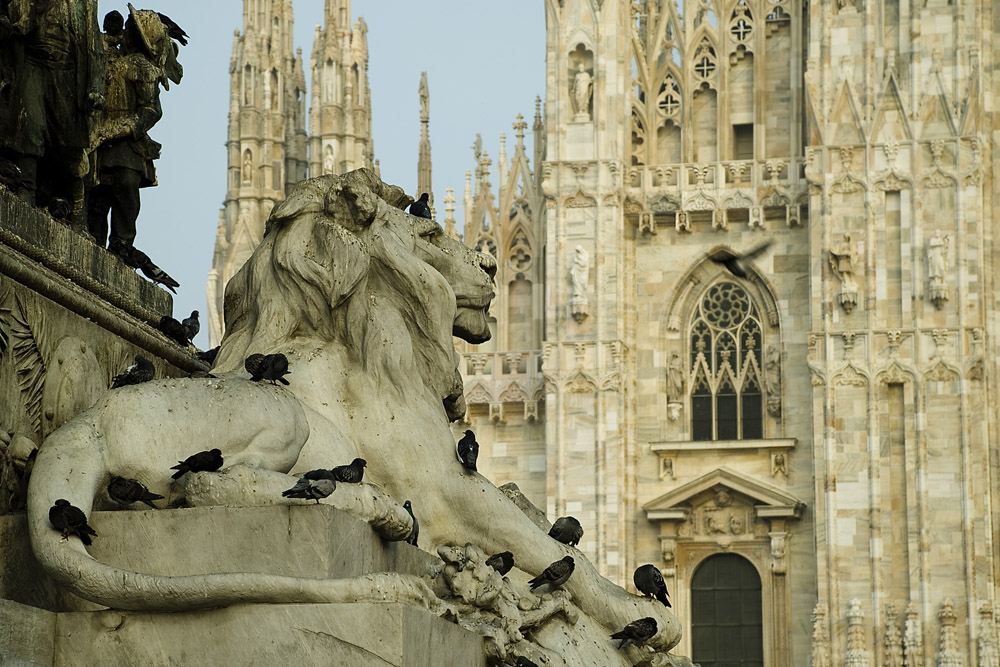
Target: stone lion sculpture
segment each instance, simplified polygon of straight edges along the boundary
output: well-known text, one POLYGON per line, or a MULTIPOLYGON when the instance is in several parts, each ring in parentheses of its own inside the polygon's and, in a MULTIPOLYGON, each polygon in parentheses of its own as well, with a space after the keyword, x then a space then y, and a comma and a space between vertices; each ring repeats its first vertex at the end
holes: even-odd
POLYGON ((220 448, 229 467, 242 466, 268 472, 290 486, 286 473, 330 466, 360 456, 368 460, 367 477, 398 502, 409 497, 418 510, 423 548, 473 541, 488 553, 511 549, 516 555, 518 568, 533 575, 569 553, 576 557, 576 571, 566 585, 575 605, 611 632, 640 617, 655 616, 662 631, 649 644, 663 650, 675 645, 680 635, 678 621, 658 603, 630 594, 601 577, 580 552, 548 538, 503 493, 481 475, 463 474, 456 462, 449 422, 465 412, 453 334, 474 343, 489 339, 486 311, 493 296, 494 261, 447 237, 435 222, 409 215, 400 208, 411 200, 399 188, 387 185, 364 168, 341 176, 328 175, 302 182, 271 213, 261 245, 227 287, 225 302, 226 333, 213 370, 218 379, 160 380, 108 392, 96 404, 53 433, 40 447, 28 492, 30 536, 35 555, 46 570, 78 596, 118 609, 177 610, 213 607, 242 602, 304 602, 384 599, 389 588, 396 599, 428 605, 429 588, 417 577, 371 575, 353 580, 322 580, 240 573, 188 576, 168 576, 124 571, 94 559, 77 539, 66 541, 48 523, 47 512, 57 498, 65 498, 88 513, 97 508, 112 474, 141 480, 153 493, 176 497, 179 489, 171 485, 170 466, 199 449, 220 448), (289 388, 249 382, 242 363, 249 354, 283 352, 290 361, 289 388))

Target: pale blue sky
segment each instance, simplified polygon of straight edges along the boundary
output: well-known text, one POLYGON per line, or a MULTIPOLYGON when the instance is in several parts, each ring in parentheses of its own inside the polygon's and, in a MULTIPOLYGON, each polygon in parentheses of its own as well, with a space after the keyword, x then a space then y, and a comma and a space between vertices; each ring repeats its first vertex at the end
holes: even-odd
MULTIPOLYGON (((455 188, 459 224, 465 171, 474 167, 471 146, 479 131, 496 170, 500 132, 506 132, 509 154, 513 145, 512 123, 520 112, 531 126, 535 95, 544 95, 545 24, 542 0, 509 0, 501 4, 476 0, 384 0, 367 2, 356 0, 351 4, 354 17, 363 16, 368 24, 369 64, 375 156, 379 160, 383 179, 414 193, 419 135, 418 85, 421 71, 428 71, 434 195, 439 222, 444 216, 442 199, 446 187, 455 188)), ((174 300, 174 316, 181 319, 195 309, 206 311, 205 287, 211 263, 219 212, 225 193, 225 143, 228 119, 229 68, 234 28, 242 28, 241 0, 167 0, 148 4, 138 1, 135 6, 163 11, 187 31, 191 42, 179 54, 186 73, 181 84, 161 93, 164 117, 149 134, 164 146, 157 166, 159 186, 143 190, 136 245, 182 284, 174 300)), ((315 25, 322 22, 323 0, 295 0, 295 43, 302 48, 307 68, 315 25)), ((100 14, 116 9, 127 14, 126 3, 100 0, 100 14)), ((205 327, 195 345, 207 347, 205 327)))

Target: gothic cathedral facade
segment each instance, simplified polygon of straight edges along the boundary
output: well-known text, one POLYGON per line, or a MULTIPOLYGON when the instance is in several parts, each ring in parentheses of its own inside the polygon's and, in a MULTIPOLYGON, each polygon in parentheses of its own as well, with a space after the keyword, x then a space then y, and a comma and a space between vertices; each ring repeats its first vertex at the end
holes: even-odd
POLYGON ((501 141, 494 195, 490 159, 477 140, 475 177, 467 177, 465 242, 498 258, 494 340, 463 351, 469 415, 455 430, 475 429, 481 444, 481 470, 497 483, 513 481, 551 517, 574 514, 587 530, 581 546, 607 576, 631 587, 631 572, 644 562, 660 566, 686 633, 677 651, 704 665, 996 665, 1000 518, 1000 456, 996 386, 997 331, 994 164, 997 160, 993 39, 1000 17, 992 3, 975 0, 685 0, 545 0, 547 81, 544 110, 535 112, 533 163, 522 144, 526 123, 518 118, 513 158, 501 141))

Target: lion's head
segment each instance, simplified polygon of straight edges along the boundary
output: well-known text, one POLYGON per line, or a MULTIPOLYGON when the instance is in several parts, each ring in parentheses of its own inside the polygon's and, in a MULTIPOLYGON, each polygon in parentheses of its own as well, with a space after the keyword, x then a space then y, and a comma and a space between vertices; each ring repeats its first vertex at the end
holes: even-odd
POLYGON ((226 334, 215 367, 223 371, 239 369, 248 353, 280 350, 295 338, 342 344, 365 368, 394 376, 407 373, 406 364, 414 358, 425 375, 447 372, 446 393, 455 389, 455 356, 452 334, 476 344, 490 339, 486 313, 493 295, 494 260, 446 236, 438 223, 406 214, 401 208, 412 200, 398 187, 386 185, 371 170, 361 169, 342 175, 328 175, 301 182, 271 213, 262 242, 250 259, 227 285, 225 299, 226 334), (410 340, 399 340, 403 330, 410 340))

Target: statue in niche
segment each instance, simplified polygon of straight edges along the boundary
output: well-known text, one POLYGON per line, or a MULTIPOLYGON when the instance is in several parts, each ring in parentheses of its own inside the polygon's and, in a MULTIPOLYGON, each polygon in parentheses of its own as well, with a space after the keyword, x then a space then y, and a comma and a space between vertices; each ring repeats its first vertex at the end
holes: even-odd
POLYGON ((764 365, 764 383, 767 394, 767 407, 769 414, 775 417, 780 416, 781 410, 781 379, 780 354, 774 345, 769 345, 765 354, 764 365))
POLYGON ((590 120, 590 103, 592 91, 592 78, 585 68, 584 64, 581 61, 577 66, 577 71, 575 75, 572 90, 573 97, 576 109, 576 115, 574 119, 586 120, 590 120))
POLYGON ((839 299, 841 305, 848 314, 857 306, 857 285, 855 275, 855 255, 854 244, 849 233, 845 233, 841 242, 836 248, 830 250, 830 263, 833 273, 838 276, 842 284, 839 299))
MULTIPOLYGON (((534 635, 530 640, 559 654, 575 645, 607 643, 607 635, 639 617, 653 616, 661 629, 647 645, 664 652, 680 641, 679 623, 660 603, 633 595, 603 578, 583 554, 553 540, 484 475, 458 475, 450 422, 464 417, 465 401, 453 334, 475 345, 490 339, 488 308, 493 296, 495 261, 442 234, 427 234, 424 221, 403 212, 412 201, 400 188, 385 184, 369 169, 300 181, 271 212, 259 247, 226 287, 226 332, 210 378, 153 380, 125 391, 112 391, 47 438, 39 450, 30 481, 27 524, 35 557, 53 579, 77 595, 115 609, 181 611, 248 603, 401 602, 444 614, 455 610, 418 576, 388 572, 335 580, 241 571, 239 554, 233 554, 228 573, 172 576, 125 571, 91 555, 79 539, 64 540, 48 521, 48 509, 61 497, 88 514, 108 502, 101 481, 121 471, 145 482, 151 491, 189 505, 310 504, 281 498, 302 472, 361 456, 368 461, 364 486, 341 484, 324 502, 365 519, 384 540, 404 540, 413 523, 400 501, 409 498, 420 521, 421 548, 473 543, 485 553, 515 551, 520 582, 570 553, 576 558, 574 575, 563 586, 582 617, 578 627, 568 622, 547 638, 534 635), (243 366, 248 354, 261 352, 286 354, 293 374, 287 388, 250 382, 243 366), (174 483, 168 472, 200 442, 209 442, 223 452, 226 468, 218 472, 189 473, 174 483)), ((633 664, 612 649, 596 657, 581 650, 570 664, 593 667, 633 664)), ((544 622, 563 623, 561 613, 544 622)))
POLYGON ((323 162, 323 174, 325 175, 334 174, 334 157, 333 153, 332 148, 328 146, 325 152, 323 162))
POLYGON ((18 195, 32 205, 47 206, 53 213, 61 209, 79 231, 85 227, 85 176, 90 169, 88 158, 92 113, 104 105, 104 43, 98 22, 97 3, 80 0, 50 0, 46 2, 23 0, 0 1, 0 77, 3 96, 0 106, 0 156, 15 163, 20 171, 18 195))
POLYGON ((571 315, 577 323, 581 323, 587 316, 589 311, 589 301, 587 295, 587 291, 589 275, 589 254, 581 245, 577 245, 574 252, 574 258, 570 270, 571 291, 570 302, 571 315))
POLYGON ((940 230, 936 230, 934 234, 927 244, 928 276, 932 286, 938 286, 943 285, 947 268, 946 264, 947 260, 947 253, 950 242, 949 236, 941 234, 940 230))
POLYGON ((677 351, 673 351, 667 367, 667 386, 668 416, 671 421, 675 421, 678 417, 685 395, 685 385, 686 381, 682 358, 677 351))
POLYGON ((250 185, 252 181, 253 163, 251 150, 246 150, 244 153, 242 165, 242 182, 246 185, 250 185))
POLYGON ((778 452, 773 455, 771 477, 781 476, 787 478, 788 473, 787 468, 786 455, 782 452, 778 452))

